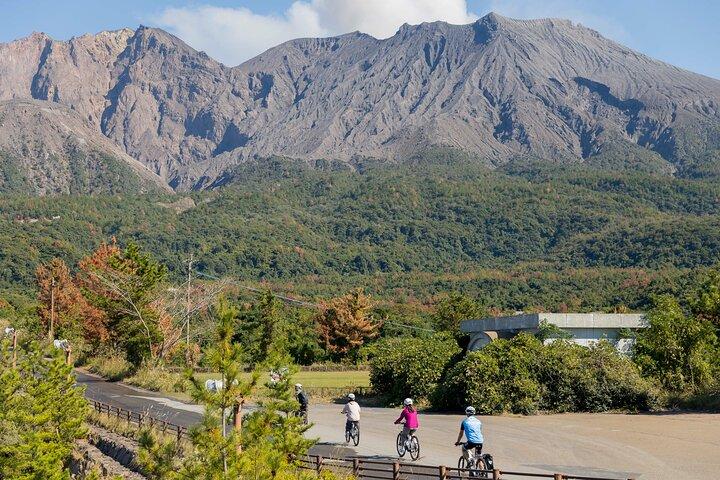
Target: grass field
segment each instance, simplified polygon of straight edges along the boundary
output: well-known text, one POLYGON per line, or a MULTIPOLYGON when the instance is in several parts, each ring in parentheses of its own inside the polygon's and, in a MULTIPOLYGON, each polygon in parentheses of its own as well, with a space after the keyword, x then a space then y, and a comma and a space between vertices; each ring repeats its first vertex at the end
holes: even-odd
MULTIPOLYGON (((300 371, 293 378, 295 383, 300 383, 306 388, 331 388, 354 387, 368 387, 370 383, 368 371, 347 371, 335 372, 313 371, 300 371)), ((211 378, 219 378, 218 374, 208 373, 202 373, 197 376, 204 381, 211 378)), ((260 381, 264 382, 267 378, 261 378, 260 381)))

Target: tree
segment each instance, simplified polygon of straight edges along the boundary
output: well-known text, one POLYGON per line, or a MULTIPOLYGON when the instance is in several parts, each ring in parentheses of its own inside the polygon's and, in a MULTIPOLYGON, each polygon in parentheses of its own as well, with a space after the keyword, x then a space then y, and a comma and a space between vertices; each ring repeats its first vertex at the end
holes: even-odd
POLYGON ((36 272, 36 277, 38 288, 38 313, 42 323, 52 338, 59 337, 76 339, 82 337, 91 342, 96 341, 105 341, 108 337, 105 314, 89 304, 74 281, 66 264, 60 258, 54 258, 50 263, 38 265, 36 272))
POLYGON ((162 286, 167 274, 166 267, 152 259, 150 255, 143 253, 137 245, 130 243, 125 250, 120 250, 114 243, 101 245, 92 255, 80 261, 81 284, 92 304, 104 311, 108 318, 108 330, 110 334, 110 341, 124 351, 131 362, 138 366, 145 357, 156 358, 163 337, 160 325, 164 313, 160 310, 158 301, 161 297, 162 286))
POLYGON ((477 319, 486 316, 487 312, 479 303, 459 292, 454 291, 438 302, 435 313, 432 318, 434 324, 438 330, 448 332, 453 334, 459 346, 466 350, 469 342, 469 336, 460 331, 460 325, 462 321, 470 319, 477 319))
POLYGON ((682 392, 687 391, 694 392, 709 387, 713 382, 713 369, 717 368, 718 354, 717 339, 713 325, 709 320, 700 316, 688 315, 673 296, 663 295, 654 299, 653 307, 646 315, 647 328, 642 329, 638 332, 634 349, 634 358, 644 374, 658 378, 664 387, 672 391, 682 392))
POLYGON ((695 289, 689 296, 688 300, 692 313, 699 318, 705 319, 709 321, 720 331, 720 267, 716 267, 710 270, 695 289))
POLYGON ((63 358, 57 356, 48 361, 43 359, 43 355, 37 344, 33 343, 27 348, 21 348, 19 364, 14 369, 6 353, 8 345, 3 343, 0 358, 1 369, 0 374, 0 478, 29 479, 70 479, 67 465, 76 439, 84 437, 86 433, 84 423, 89 409, 81 388, 76 387, 71 367, 66 365, 63 358))
POLYGON ((380 326, 371 316, 372 303, 370 297, 364 294, 361 289, 357 289, 347 294, 322 304, 316 320, 321 339, 326 350, 337 357, 341 357, 362 346, 366 340, 377 336, 380 326))
POLYGON ((232 341, 238 310, 222 300, 214 309, 213 313, 217 321, 216 334, 213 345, 205 353, 206 362, 213 371, 219 372, 221 378, 216 390, 210 392, 198 376, 190 373, 189 378, 192 385, 191 397, 206 407, 202 423, 191 431, 190 438, 192 448, 182 460, 171 452, 179 450, 169 444, 161 444, 148 431, 141 438, 142 461, 153 478, 163 479, 186 478, 204 478, 209 479, 241 477, 243 465, 242 460, 243 441, 242 430, 242 413, 243 407, 257 385, 258 374, 253 374, 250 379, 244 379, 242 368, 245 358, 242 347, 232 341), (234 428, 228 433, 225 426, 225 414, 232 411, 234 428))
POLYGON ((240 312, 239 319, 239 331, 235 338, 242 342, 248 355, 249 361, 254 365, 264 362, 274 355, 287 353, 289 348, 288 342, 289 332, 288 323, 286 319, 287 314, 281 302, 269 291, 265 291, 260 295, 259 299, 247 308, 240 312))
POLYGON ((243 440, 246 450, 243 458, 246 471, 261 472, 260 477, 273 478, 282 472, 299 468, 297 462, 316 441, 307 439, 303 435, 311 426, 304 425, 302 419, 294 414, 298 409, 298 404, 295 398, 292 377, 295 369, 288 363, 291 359, 286 355, 274 354, 265 365, 273 372, 277 372, 276 376, 270 378, 265 384, 267 394, 264 399, 258 400, 258 409, 248 415, 243 440))

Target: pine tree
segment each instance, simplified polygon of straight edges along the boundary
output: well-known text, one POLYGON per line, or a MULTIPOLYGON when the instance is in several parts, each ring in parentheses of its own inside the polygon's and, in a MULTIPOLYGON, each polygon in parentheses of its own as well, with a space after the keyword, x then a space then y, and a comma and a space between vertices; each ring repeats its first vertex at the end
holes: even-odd
POLYGON ((61 356, 46 362, 36 342, 27 349, 21 349, 17 367, 13 369, 6 343, 2 347, 2 371, 0 375, 0 478, 27 479, 69 479, 69 472, 66 467, 76 439, 86 436, 84 423, 89 410, 81 389, 76 387, 72 371, 61 356))
POLYGON ((148 431, 141 436, 140 460, 148 477, 154 479, 225 479, 252 478, 257 480, 285 478, 316 478, 315 473, 301 470, 296 463, 306 453, 314 441, 305 439, 303 433, 310 427, 303 425, 301 419, 293 415, 298 406, 293 394, 290 359, 286 354, 274 352, 264 366, 281 375, 271 377, 265 385, 267 392, 263 400, 258 401, 258 409, 241 420, 242 408, 253 393, 259 379, 259 373, 254 373, 248 381, 242 378, 243 351, 239 345, 232 342, 238 311, 222 301, 215 309, 215 315, 218 323, 214 345, 206 354, 209 365, 221 374, 223 385, 217 392, 209 392, 197 377, 190 375, 194 387, 193 398, 206 406, 204 421, 190 432, 190 447, 184 451, 174 442, 161 443, 148 431), (233 410, 235 427, 224 438, 221 418, 224 410, 233 410))
POLYGON ((321 310, 317 317, 317 322, 320 336, 327 351, 338 356, 344 356, 349 352, 362 346, 365 341, 378 335, 380 324, 374 321, 370 314, 372 303, 370 297, 364 294, 361 289, 357 289, 341 297, 336 298, 321 306, 321 310))

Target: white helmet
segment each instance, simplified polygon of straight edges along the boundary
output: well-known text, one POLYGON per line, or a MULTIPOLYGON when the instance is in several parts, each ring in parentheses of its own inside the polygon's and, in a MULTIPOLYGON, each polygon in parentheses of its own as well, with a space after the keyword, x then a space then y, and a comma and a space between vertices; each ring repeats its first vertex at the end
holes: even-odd
POLYGON ((298 390, 302 390, 302 384, 298 383, 296 384, 295 385, 295 389, 298 390))
POLYGON ((405 406, 409 406, 413 404, 413 400, 410 398, 406 398, 403 403, 405 406))
POLYGON ((465 410, 466 415, 469 416, 475 415, 476 411, 474 407, 472 406, 467 406, 465 410))
POLYGON ((355 399, 356 398, 354 393, 349 393, 347 397, 349 400, 354 401, 355 399))

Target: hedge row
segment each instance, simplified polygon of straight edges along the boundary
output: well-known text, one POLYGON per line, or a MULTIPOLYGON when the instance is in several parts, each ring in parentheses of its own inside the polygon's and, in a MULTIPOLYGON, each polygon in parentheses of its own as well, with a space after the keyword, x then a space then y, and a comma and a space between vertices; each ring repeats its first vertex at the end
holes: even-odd
POLYGON ((433 407, 443 410, 458 410, 472 404, 482 415, 506 412, 528 414, 539 411, 566 412, 621 410, 647 410, 657 406, 657 391, 648 380, 642 378, 637 368, 630 359, 616 352, 611 344, 603 342, 589 348, 561 340, 545 345, 532 335, 522 334, 510 340, 497 340, 481 350, 460 356, 456 345, 441 337, 425 340, 415 339, 390 341, 377 348, 371 363, 371 381, 375 392, 385 392, 392 403, 405 396, 430 400, 433 407))

